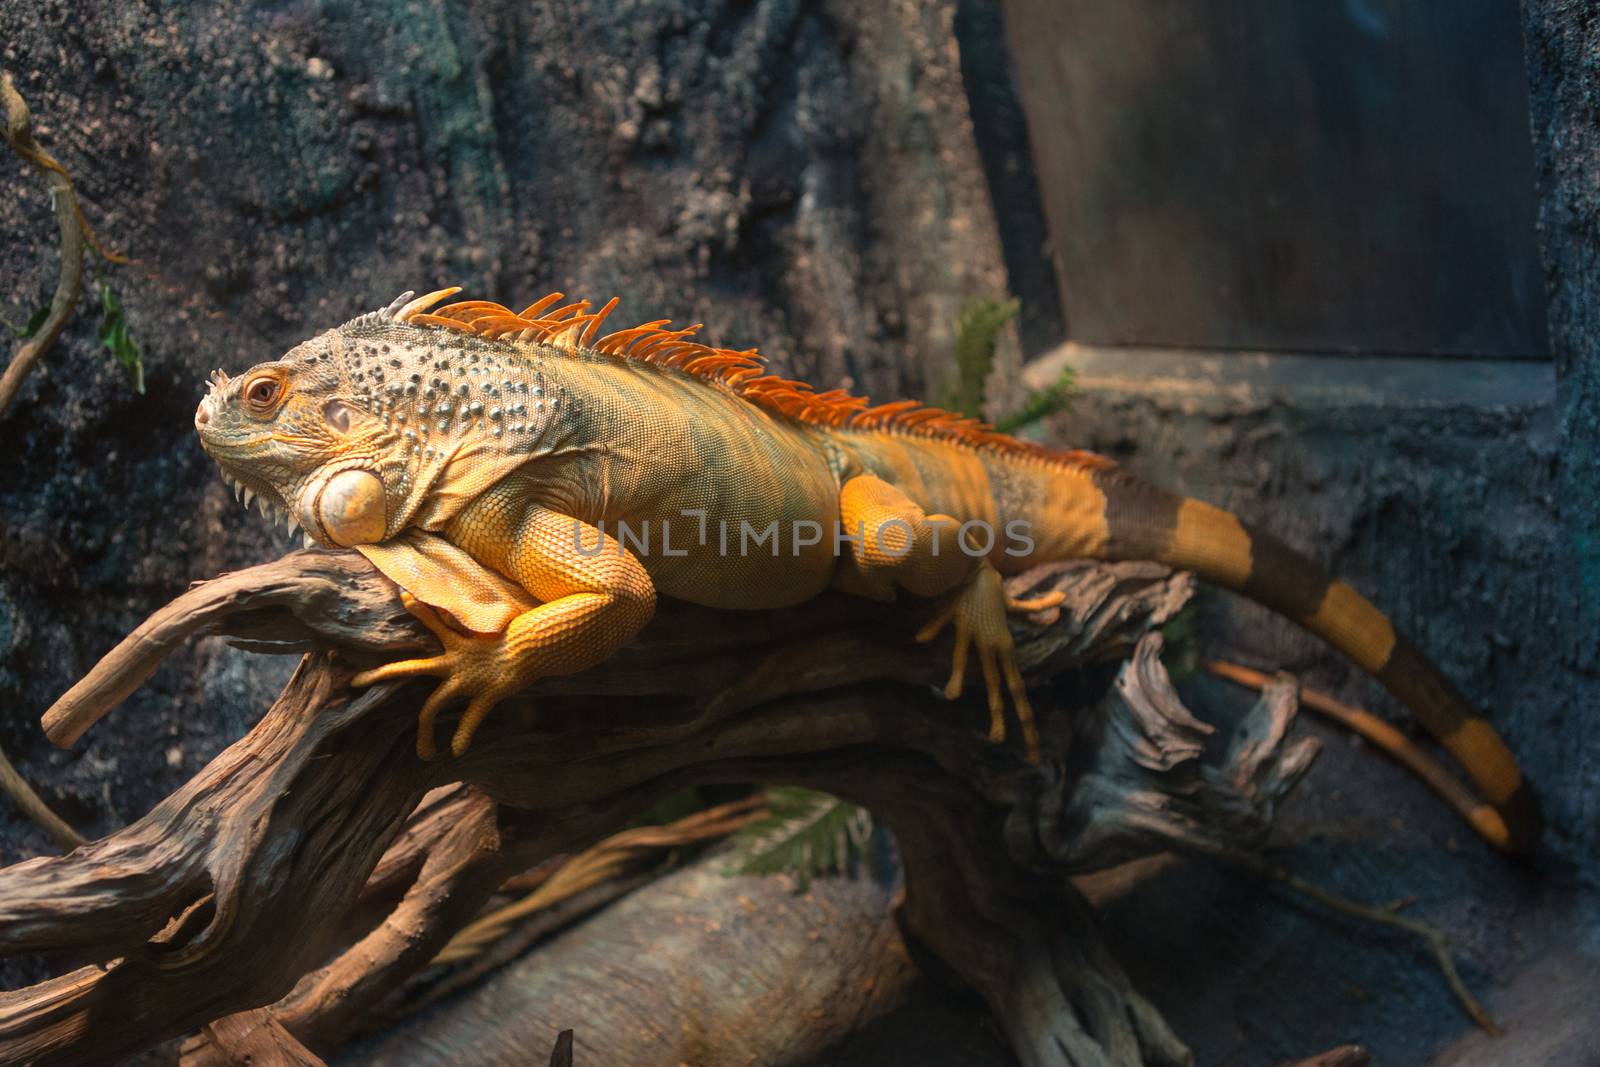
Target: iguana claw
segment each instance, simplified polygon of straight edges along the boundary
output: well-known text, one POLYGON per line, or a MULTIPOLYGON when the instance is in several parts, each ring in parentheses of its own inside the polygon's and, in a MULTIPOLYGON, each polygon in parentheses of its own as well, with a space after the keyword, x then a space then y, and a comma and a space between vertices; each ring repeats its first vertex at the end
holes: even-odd
POLYGON ((445 649, 441 655, 399 661, 357 674, 351 681, 352 686, 363 687, 387 680, 432 676, 444 679, 422 706, 418 721, 416 748, 419 758, 430 761, 436 753, 434 722, 441 710, 458 697, 467 697, 468 703, 451 741, 451 753, 458 757, 468 751, 474 733, 494 706, 521 686, 512 667, 513 658, 505 646, 504 635, 466 634, 454 628, 434 609, 402 591, 401 597, 404 607, 436 636, 445 649))
MULTIPOLYGON (((1006 598, 999 574, 987 565, 979 570, 915 636, 919 644, 933 640, 947 624, 954 622, 955 640, 951 674, 943 692, 947 699, 957 699, 963 690, 970 649, 976 647, 984 678, 991 721, 989 739, 996 744, 1005 741, 1005 694, 1008 690, 1022 728, 1029 761, 1036 764, 1041 761, 1039 738, 1025 684, 1016 660, 1014 642, 1007 625, 1007 610, 1017 603, 1006 598)), ((1043 603, 1041 607, 1022 610, 1041 610, 1055 604, 1043 603)), ((1042 602, 1051 600, 1048 596, 1037 599, 1042 602)))

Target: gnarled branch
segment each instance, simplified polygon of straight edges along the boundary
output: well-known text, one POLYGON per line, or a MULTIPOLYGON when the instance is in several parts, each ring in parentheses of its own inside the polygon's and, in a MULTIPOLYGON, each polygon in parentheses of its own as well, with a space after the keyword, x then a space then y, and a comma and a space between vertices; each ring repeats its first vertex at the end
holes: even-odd
POLYGON ((324 1051, 470 920, 509 874, 600 839, 665 792, 695 783, 766 781, 810 785, 867 805, 895 831, 904 863, 903 927, 986 997, 1027 1065, 1184 1063, 1188 1054, 1109 957, 1065 875, 1197 840, 1243 846, 1258 839, 1314 750, 1283 740, 1296 704, 1288 682, 1263 697, 1217 767, 1200 760, 1201 725, 1180 706, 1159 665, 1156 627, 1188 599, 1192 580, 1149 564, 1056 563, 1012 580, 1013 594, 1062 589, 1063 607, 1016 630, 1023 669, 1037 687, 1132 653, 1108 692, 1043 715, 1045 763, 1029 766, 1018 747, 989 744, 977 700, 949 703, 936 696, 949 650, 913 645, 916 605, 879 605, 835 595, 783 612, 733 614, 668 601, 636 642, 594 671, 542 683, 496 710, 465 757, 421 763, 411 748, 423 684, 390 685, 353 695, 347 679, 362 666, 427 646, 432 639, 401 609, 393 587, 354 553, 305 552, 196 586, 132 633, 44 717, 52 739, 69 742, 135 688, 170 650, 193 633, 223 634, 243 648, 308 653, 280 698, 249 734, 138 823, 70 854, 0 869, 0 951, 92 952, 101 963, 0 997, 0 1058, 55 1062, 114 1058, 213 1021, 269 1005, 268 1018, 314 1052, 324 1051))

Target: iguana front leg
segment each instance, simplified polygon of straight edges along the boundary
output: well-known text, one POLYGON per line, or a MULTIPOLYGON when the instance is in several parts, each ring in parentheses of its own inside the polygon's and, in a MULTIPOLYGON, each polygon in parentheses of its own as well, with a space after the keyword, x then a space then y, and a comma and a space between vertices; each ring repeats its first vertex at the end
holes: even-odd
POLYGON ((490 635, 460 632, 422 602, 409 598, 406 605, 439 639, 445 650, 441 655, 397 662, 359 674, 352 681, 359 687, 394 678, 433 676, 444 679, 424 705, 418 723, 417 752, 425 760, 435 755, 433 721, 444 707, 460 697, 469 702, 450 743, 454 755, 465 753, 478 726, 498 702, 542 677, 575 673, 601 662, 632 638, 653 616, 655 589, 642 564, 615 540, 587 523, 539 506, 514 504, 510 495, 491 490, 454 520, 447 532, 449 539, 474 559, 514 580, 542 603, 515 616, 501 633, 490 635))

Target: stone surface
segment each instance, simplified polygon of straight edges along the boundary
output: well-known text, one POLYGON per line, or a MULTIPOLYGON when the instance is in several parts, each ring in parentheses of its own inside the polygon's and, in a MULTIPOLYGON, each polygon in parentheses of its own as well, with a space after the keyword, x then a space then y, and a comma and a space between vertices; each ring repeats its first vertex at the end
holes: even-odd
POLYGON ((1557 453, 1549 469, 1560 511, 1556 533, 1557 589, 1546 631, 1552 654, 1548 668, 1537 672, 1546 705, 1561 714, 1550 731, 1570 753, 1562 787, 1573 794, 1570 826, 1578 831, 1576 854, 1590 878, 1600 880, 1600 742, 1591 724, 1600 712, 1600 122, 1596 122, 1595 99, 1600 90, 1600 26, 1584 7, 1553 0, 1525 0, 1523 6, 1536 166, 1540 196, 1539 235, 1546 275, 1552 348, 1559 376, 1557 453))

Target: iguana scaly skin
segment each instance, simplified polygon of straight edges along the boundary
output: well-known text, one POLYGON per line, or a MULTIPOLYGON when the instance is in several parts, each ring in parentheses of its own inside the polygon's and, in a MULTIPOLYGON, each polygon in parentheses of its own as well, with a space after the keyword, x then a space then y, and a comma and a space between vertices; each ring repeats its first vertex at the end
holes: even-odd
POLYGON ((1486 801, 1472 817, 1477 830, 1505 850, 1527 850, 1538 836, 1538 808, 1507 746, 1440 672, 1366 599, 1279 541, 1215 507, 1144 485, 1093 453, 1053 451, 993 432, 983 424, 908 402, 880 405, 765 374, 755 353, 708 348, 661 321, 597 337, 615 299, 598 311, 555 293, 519 313, 481 300, 436 307, 454 288, 363 315, 233 379, 217 371, 195 418, 202 444, 241 493, 283 510, 319 544, 355 547, 405 591, 408 606, 443 642, 441 655, 390 664, 357 676, 355 685, 428 674, 443 679, 420 712, 418 754, 434 754, 433 720, 450 702, 466 701, 451 747, 459 755, 496 702, 542 677, 577 672, 603 661, 647 624, 659 593, 718 608, 757 609, 797 604, 831 587, 886 600, 900 590, 943 599, 919 640, 953 626, 956 650, 946 695, 959 695, 974 651, 987 691, 993 740, 1004 740, 1007 692, 1035 760, 1037 735, 1005 616, 1045 605, 1007 601, 1000 576, 1049 559, 1158 560, 1247 595, 1322 636, 1392 691, 1463 764, 1486 801), (750 540, 776 524, 776 541, 750 540))

